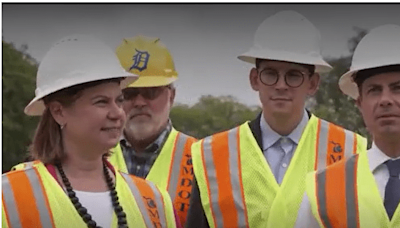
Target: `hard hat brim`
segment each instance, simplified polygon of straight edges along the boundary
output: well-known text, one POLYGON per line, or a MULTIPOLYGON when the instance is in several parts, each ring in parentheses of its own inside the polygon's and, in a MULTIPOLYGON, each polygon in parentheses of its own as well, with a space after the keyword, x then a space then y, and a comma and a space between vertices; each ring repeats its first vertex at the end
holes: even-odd
POLYGON ((317 54, 315 56, 305 55, 283 51, 275 50, 257 50, 253 49, 249 51, 242 54, 238 56, 238 59, 248 63, 255 64, 255 59, 266 59, 273 60, 290 62, 303 64, 316 65, 316 73, 325 73, 330 71, 333 68, 317 54))
POLYGON ((359 92, 357 84, 355 83, 353 79, 353 75, 359 71, 357 70, 350 70, 341 76, 339 80, 339 87, 342 92, 346 95, 347 95, 356 100, 359 96, 359 92))
POLYGON ((354 74, 362 70, 366 70, 376 68, 400 64, 399 46, 399 41, 400 29, 399 25, 391 24, 386 24, 373 29, 361 39, 356 48, 353 55, 350 70, 341 76, 339 80, 339 87, 343 93, 354 99, 358 99, 359 95, 359 90, 357 85, 354 81, 354 74))
POLYGON ((60 83, 58 88, 50 88, 45 91, 36 92, 37 94, 33 100, 25 107, 24 112, 26 115, 33 116, 41 116, 46 107, 42 99, 46 96, 50 94, 69 87, 81 84, 95 81, 99 80, 103 80, 117 78, 126 78, 121 81, 120 86, 122 90, 137 80, 138 76, 134 74, 121 70, 122 72, 120 75, 99 77, 94 80, 88 80, 84 77, 81 77, 82 81, 76 81, 76 78, 72 83, 65 79, 64 83, 60 83))
POLYGON ((177 77, 156 76, 155 76, 139 76, 138 80, 137 80, 129 85, 128 87, 159 87, 168 85, 172 83, 177 80, 177 77))
POLYGON ((339 80, 339 87, 342 92, 347 95, 356 100, 359 96, 359 90, 357 85, 354 81, 354 74, 361 70, 366 70, 375 68, 380 67, 382 67, 399 64, 399 61, 395 59, 387 59, 385 60, 381 60, 381 62, 376 61, 376 63, 369 63, 362 65, 355 66, 351 66, 349 71, 342 75, 339 80))

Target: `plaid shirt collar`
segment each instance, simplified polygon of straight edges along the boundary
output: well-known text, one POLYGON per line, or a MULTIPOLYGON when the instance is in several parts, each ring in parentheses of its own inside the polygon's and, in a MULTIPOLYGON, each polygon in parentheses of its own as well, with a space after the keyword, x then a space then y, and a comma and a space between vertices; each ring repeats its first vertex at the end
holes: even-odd
MULTIPOLYGON (((155 152, 161 148, 165 142, 168 136, 172 129, 172 123, 170 119, 169 119, 167 124, 163 131, 161 132, 155 141, 150 144, 145 148, 144 152, 155 152)), ((128 148, 135 152, 136 155, 136 151, 133 150, 132 146, 126 138, 124 132, 121 136, 120 141, 121 145, 126 148, 128 148)))
POLYGON ((167 139, 172 129, 172 123, 170 119, 167 125, 164 129, 159 135, 155 141, 145 148, 144 153, 139 153, 135 151, 126 139, 124 134, 122 134, 120 141, 121 146, 126 163, 129 173, 138 176, 143 177, 147 176, 148 172, 161 151, 163 146, 167 139), (136 169, 139 165, 140 169, 136 169))

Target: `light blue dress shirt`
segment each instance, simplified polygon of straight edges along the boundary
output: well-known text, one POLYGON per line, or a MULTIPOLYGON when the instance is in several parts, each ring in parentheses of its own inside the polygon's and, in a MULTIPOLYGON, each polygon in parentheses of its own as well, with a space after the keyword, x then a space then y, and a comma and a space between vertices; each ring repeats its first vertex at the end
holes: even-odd
POLYGON ((285 136, 280 135, 270 128, 268 124, 265 120, 263 113, 260 120, 261 136, 262 134, 263 152, 265 157, 278 184, 282 184, 281 183, 295 151, 302 135, 302 133, 309 120, 306 110, 304 110, 303 116, 300 122, 297 126, 289 135, 285 136))

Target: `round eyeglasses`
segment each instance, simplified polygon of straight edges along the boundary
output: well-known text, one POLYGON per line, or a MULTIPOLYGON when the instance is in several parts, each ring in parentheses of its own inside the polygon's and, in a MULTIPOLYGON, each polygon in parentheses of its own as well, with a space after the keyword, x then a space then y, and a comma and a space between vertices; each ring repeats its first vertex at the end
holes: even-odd
MULTIPOLYGON (((306 74, 298 70, 289 70, 289 71, 285 73, 284 78, 285 82, 289 87, 296 88, 302 85, 304 81, 305 75, 306 74)), ((279 78, 279 72, 275 70, 270 68, 267 68, 260 71, 259 70, 259 75, 260 81, 264 84, 268 86, 272 86, 276 84, 278 82, 279 78)))

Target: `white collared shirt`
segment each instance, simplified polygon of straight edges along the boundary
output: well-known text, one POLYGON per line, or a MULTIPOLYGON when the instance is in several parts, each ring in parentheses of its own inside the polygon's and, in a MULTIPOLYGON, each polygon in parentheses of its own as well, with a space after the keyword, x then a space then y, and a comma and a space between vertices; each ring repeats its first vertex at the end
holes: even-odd
MULTIPOLYGON (((371 148, 368 152, 368 157, 370 169, 372 172, 375 178, 378 189, 382 199, 383 201, 384 197, 384 196, 386 185, 390 177, 388 168, 384 163, 392 158, 383 153, 377 146, 376 146, 374 142, 371 148)), ((392 160, 396 160, 400 159, 400 157, 396 158, 392 160)))

